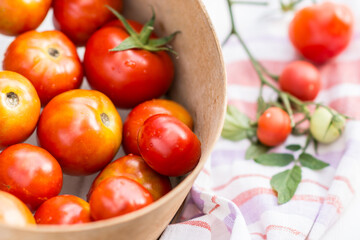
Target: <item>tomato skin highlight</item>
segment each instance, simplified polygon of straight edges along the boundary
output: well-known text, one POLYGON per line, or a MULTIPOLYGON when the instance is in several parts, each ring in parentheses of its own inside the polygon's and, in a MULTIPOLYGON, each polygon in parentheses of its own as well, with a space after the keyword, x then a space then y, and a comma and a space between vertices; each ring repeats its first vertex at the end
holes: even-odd
POLYGON ((134 211, 142 208, 152 203, 153 201, 151 194, 139 183, 131 179, 124 177, 113 177, 105 180, 100 183, 94 190, 89 200, 91 216, 96 221, 110 218, 123 215, 134 211))
POLYGON ((41 23, 45 18, 51 5, 52 0, 0 0, 0 33, 5 35, 14 36, 27 31, 36 29, 41 23))
POLYGON ((27 206, 19 199, 13 195, 4 191, 0 191, 0 223, 13 226, 24 226, 33 225, 35 224, 35 220, 31 212, 27 206))
POLYGON ((257 136, 260 142, 268 146, 276 146, 284 142, 288 136, 291 132, 292 128, 291 127, 291 121, 289 115, 283 110, 277 107, 270 107, 259 117, 258 121, 257 136))
POLYGON ((35 89, 29 80, 17 73, 9 71, 0 71, 0 146, 0 150, 4 149, 5 147, 25 141, 33 132, 35 130, 40 114, 41 107, 40 100, 35 89))
POLYGON ((321 77, 319 72, 316 67, 309 63, 304 61, 294 61, 286 66, 280 76, 279 81, 279 85, 282 90, 287 92, 291 94, 301 100, 306 101, 311 101, 315 99, 319 92, 321 87, 321 77))
POLYGON ((20 35, 10 44, 5 54, 3 65, 4 70, 13 71, 23 75, 31 81, 35 88, 39 96, 43 106, 47 104, 52 98, 61 93, 69 90, 79 88, 83 79, 83 69, 74 44, 61 32, 55 30, 42 32, 30 31, 20 35))
POLYGON ((80 198, 76 196, 70 195, 60 195, 49 199, 43 203, 37 210, 34 216, 37 224, 67 225, 76 224, 86 223, 91 222, 90 213, 90 208, 89 203, 80 198))
POLYGON ((144 124, 145 120, 154 115, 159 114, 168 114, 173 116, 177 118, 185 124, 191 129, 193 128, 193 120, 191 116, 188 111, 179 104, 175 102, 170 100, 160 99, 153 99, 142 103, 136 106, 128 115, 124 123, 123 134, 123 149, 127 154, 132 153, 136 155, 140 155, 138 148, 137 140, 138 134, 140 127, 144 124))
POLYGON ((89 0, 85 1, 81 0, 53 0, 54 17, 53 20, 55 28, 63 32, 77 45, 84 45, 86 42, 94 32, 107 22, 116 18, 105 6, 110 6, 117 11, 121 13, 123 6, 122 0, 89 0))
POLYGON ((354 18, 352 12, 347 6, 330 2, 323 2, 325 3, 318 4, 303 8, 296 13, 289 27, 289 36, 291 41, 294 46, 305 58, 317 63, 323 63, 336 56, 342 52, 348 45, 351 39, 353 32, 354 18))
POLYGON ((127 177, 136 181, 145 187, 151 194, 154 200, 155 201, 163 196, 171 190, 171 184, 169 178, 165 176, 159 174, 149 167, 145 161, 139 156, 129 154, 114 161, 107 165, 99 174, 94 180, 92 185, 88 194, 88 198, 90 198, 92 192, 100 183, 106 179, 117 176, 123 176, 127 177))
POLYGON ((122 121, 115 107, 107 96, 97 91, 93 90, 76 89, 61 94, 52 99, 45 107, 40 117, 37 130, 38 144, 48 150, 59 162, 63 169, 64 173, 72 175, 88 175, 96 172, 102 169, 111 161, 118 151, 121 143, 122 135, 122 121))
POLYGON ((37 209, 38 206, 46 200, 59 194, 62 188, 63 178, 61 167, 54 157, 44 149, 28 144, 23 143, 13 145, 5 149, 0 155, 0 190, 8 192, 14 195, 24 202, 32 211, 37 209))
POLYGON ((165 114, 157 114, 147 119, 142 127, 140 128, 138 138, 138 144, 141 155, 151 168, 163 175, 170 176, 181 176, 191 171, 198 164, 201 154, 201 143, 195 134, 183 123, 175 117, 165 114))
MULTIPOLYGON (((145 101, 162 96, 169 88, 172 82, 174 75, 174 65, 168 53, 164 51, 152 52, 138 49, 134 49, 122 51, 110 52, 109 50, 114 48, 130 36, 117 20, 108 24, 93 34, 87 42, 84 60, 84 66, 88 82, 92 88, 102 92, 108 96, 118 108, 132 108, 145 101)), ((134 21, 128 21, 131 26, 137 31, 141 29, 142 26, 134 21)))

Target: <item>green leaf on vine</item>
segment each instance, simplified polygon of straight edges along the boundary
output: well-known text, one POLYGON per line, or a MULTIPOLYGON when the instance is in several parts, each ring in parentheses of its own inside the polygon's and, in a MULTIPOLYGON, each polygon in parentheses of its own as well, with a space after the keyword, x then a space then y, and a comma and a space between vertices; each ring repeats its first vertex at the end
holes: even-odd
POLYGON ((259 156, 254 159, 257 163, 267 166, 285 166, 289 164, 293 161, 294 161, 294 157, 292 154, 280 153, 269 153, 267 154, 263 154, 259 156))
POLYGON ((254 159, 261 155, 266 153, 270 148, 266 146, 260 144, 252 143, 247 149, 245 155, 245 159, 247 160, 254 159))
POLYGON ((287 144, 286 149, 293 151, 297 151, 301 149, 302 147, 300 145, 296 144, 290 144, 292 145, 288 145, 287 144))
POLYGON ((299 160, 302 166, 315 170, 319 170, 324 168, 328 166, 329 166, 329 164, 318 159, 311 155, 307 153, 303 153, 299 156, 299 160))
POLYGON ((252 136, 253 135, 253 131, 250 125, 250 120, 246 115, 239 111, 236 107, 229 105, 227 108, 224 125, 222 131, 221 136, 226 139, 234 141, 239 141, 252 136))
POLYGON ((278 196, 278 204, 282 204, 287 202, 291 200, 291 199, 294 195, 298 186, 301 181, 301 169, 299 166, 295 165, 292 169, 284 171, 273 176, 270 182, 271 185, 273 189, 277 192, 278 196))

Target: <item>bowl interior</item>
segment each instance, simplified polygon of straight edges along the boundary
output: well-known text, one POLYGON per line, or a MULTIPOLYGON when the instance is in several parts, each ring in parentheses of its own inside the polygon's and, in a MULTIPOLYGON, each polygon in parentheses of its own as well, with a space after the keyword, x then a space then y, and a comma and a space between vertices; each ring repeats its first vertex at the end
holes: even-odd
MULTIPOLYGON (((173 58, 176 69, 176 78, 167 96, 183 105, 190 112, 194 119, 196 133, 202 144, 202 156, 196 168, 184 178, 175 178, 176 187, 169 193, 148 207, 126 215, 108 220, 75 226, 41 226, 22 228, 9 227, 0 224, 1 239, 59 239, 64 240, 69 239, 86 240, 99 239, 156 239, 161 233, 174 216, 184 200, 194 181, 204 165, 221 131, 225 111, 226 99, 226 83, 224 66, 220 48, 210 21, 200 0, 124 0, 124 13, 126 17, 145 23, 151 16, 152 12, 151 8, 154 8, 156 15, 155 31, 160 36, 168 35, 177 30, 181 31, 171 44, 179 55, 173 58)), ((65 176, 62 194, 67 193, 85 197, 92 181, 96 175, 85 177, 77 177, 65 176)), ((38 30, 46 30, 53 29, 50 15, 38 30)), ((34 134, 27 142, 34 144, 36 139, 34 134)), ((0 36, 0 42, 10 42, 11 38, 5 39, 0 36)), ((120 110, 123 121, 128 112, 120 110)), ((78 54, 82 57, 84 49, 80 48, 78 54)), ((125 155, 121 150, 116 157, 125 155)), ((83 88, 88 88, 88 84, 84 83, 83 88)))

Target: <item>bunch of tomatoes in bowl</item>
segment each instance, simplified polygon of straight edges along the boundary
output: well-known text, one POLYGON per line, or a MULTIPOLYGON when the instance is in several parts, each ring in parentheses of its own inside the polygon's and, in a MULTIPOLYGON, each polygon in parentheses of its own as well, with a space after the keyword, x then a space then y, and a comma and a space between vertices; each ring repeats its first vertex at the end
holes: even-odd
POLYGON ((201 143, 193 131, 193 118, 183 106, 173 101, 161 98, 171 86, 174 76, 174 65, 171 55, 177 53, 167 45, 175 37, 176 33, 160 38, 154 32, 155 12, 151 19, 143 25, 135 21, 125 19, 120 13, 123 9, 122 0, 91 0, 87 1, 47 0, 0 1, 0 34, 16 36, 6 50, 0 75, 0 151, 0 222, 18 226, 33 224, 76 224, 106 219, 122 215, 144 207, 159 199, 172 189, 170 177, 187 175, 197 164, 201 155, 201 143), (97 175, 88 191, 86 200, 74 195, 67 194, 59 195, 63 187, 63 174, 77 176, 97 175), (40 32, 35 30, 53 7, 55 30, 40 32), (23 143, 36 131, 37 145, 23 143), (77 51, 77 46, 85 46, 85 55, 82 63, 77 51), (118 109, 128 109, 129 113, 123 124, 118 109), (92 89, 79 89, 82 85, 84 76, 92 89), (122 145, 125 155, 114 160, 122 145))

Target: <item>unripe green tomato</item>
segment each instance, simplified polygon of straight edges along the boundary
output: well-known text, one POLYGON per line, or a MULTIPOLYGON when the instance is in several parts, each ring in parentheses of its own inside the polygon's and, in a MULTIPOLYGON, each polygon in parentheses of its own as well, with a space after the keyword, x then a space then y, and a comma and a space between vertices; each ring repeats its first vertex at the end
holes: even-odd
POLYGON ((323 107, 318 107, 315 111, 311 117, 310 124, 310 131, 312 135, 318 142, 325 143, 330 143, 336 140, 341 134, 344 129, 346 123, 345 118, 337 113, 336 111, 332 110, 332 113, 327 109, 323 107))

